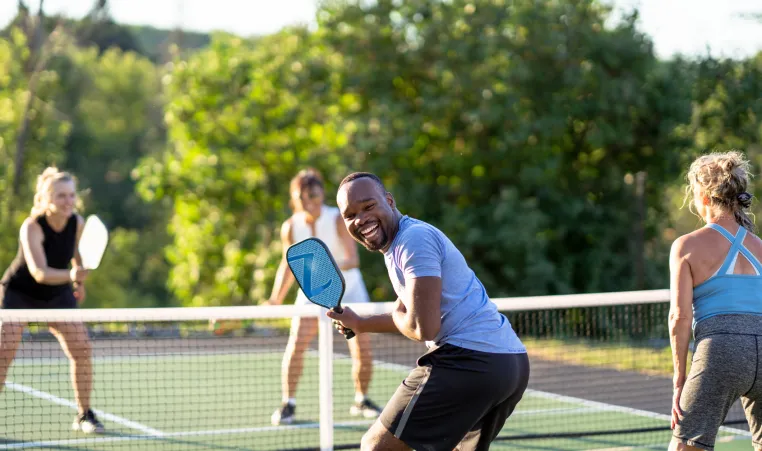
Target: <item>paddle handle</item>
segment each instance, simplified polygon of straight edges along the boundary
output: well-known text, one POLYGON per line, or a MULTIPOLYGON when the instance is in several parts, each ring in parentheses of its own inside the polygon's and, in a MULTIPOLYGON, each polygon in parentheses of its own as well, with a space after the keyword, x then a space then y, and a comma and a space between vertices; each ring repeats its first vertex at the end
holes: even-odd
MULTIPOLYGON (((351 339, 356 336, 355 335, 354 331, 350 329, 344 328, 344 335, 347 340, 351 339)), ((341 306, 338 306, 333 309, 335 312, 340 314, 344 312, 341 306)))

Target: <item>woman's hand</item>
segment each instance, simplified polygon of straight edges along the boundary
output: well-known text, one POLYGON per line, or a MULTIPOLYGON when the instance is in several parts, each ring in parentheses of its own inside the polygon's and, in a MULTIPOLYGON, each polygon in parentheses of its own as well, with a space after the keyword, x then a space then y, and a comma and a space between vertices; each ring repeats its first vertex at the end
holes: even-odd
POLYGON ((673 398, 671 416, 671 429, 674 429, 678 422, 683 419, 684 415, 680 406, 680 399, 683 388, 683 385, 679 385, 674 387, 673 392, 673 398))
POLYGON ((74 286, 74 296, 76 300, 81 304, 84 300, 86 296, 85 286, 84 283, 75 283, 74 286))
POLYGON ((79 266, 74 266, 70 271, 70 281, 76 283, 80 283, 85 281, 89 273, 89 271, 79 266))

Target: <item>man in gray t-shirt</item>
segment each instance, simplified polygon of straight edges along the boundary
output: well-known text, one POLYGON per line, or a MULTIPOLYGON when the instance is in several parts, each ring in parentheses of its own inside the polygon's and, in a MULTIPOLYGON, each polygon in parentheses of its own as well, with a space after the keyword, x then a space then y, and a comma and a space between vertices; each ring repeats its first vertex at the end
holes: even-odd
POLYGON ((518 403, 528 385, 529 363, 526 350, 505 316, 500 314, 481 283, 458 250, 444 234, 432 225, 403 215, 397 210, 394 199, 377 176, 369 173, 352 173, 343 180, 338 191, 337 202, 348 231, 353 238, 369 250, 383 253, 388 272, 398 298, 393 313, 360 317, 347 306, 342 313, 328 312, 340 332, 346 327, 358 333, 381 332, 401 333, 412 340, 424 341, 429 349, 418 361, 418 365, 398 388, 376 422, 363 437, 362 450, 402 450, 415 449, 438 450, 467 449, 486 450, 518 403))

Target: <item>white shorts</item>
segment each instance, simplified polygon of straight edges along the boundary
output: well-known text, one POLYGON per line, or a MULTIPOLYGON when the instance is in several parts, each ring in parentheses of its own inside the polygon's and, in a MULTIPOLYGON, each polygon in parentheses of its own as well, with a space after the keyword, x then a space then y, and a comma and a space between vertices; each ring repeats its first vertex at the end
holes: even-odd
MULTIPOLYGON (((359 268, 353 268, 342 272, 346 284, 345 291, 341 303, 343 305, 353 303, 364 303, 371 302, 359 268)), ((295 304, 296 305, 306 305, 311 303, 299 288, 295 304)))

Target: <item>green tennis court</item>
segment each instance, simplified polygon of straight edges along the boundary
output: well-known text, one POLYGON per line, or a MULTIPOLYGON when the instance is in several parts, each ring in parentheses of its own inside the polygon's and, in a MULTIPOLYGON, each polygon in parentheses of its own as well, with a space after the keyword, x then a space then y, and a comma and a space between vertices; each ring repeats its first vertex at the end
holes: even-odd
MULTIPOLYGON (((93 437, 77 434, 69 430, 74 414, 73 391, 68 381, 68 362, 62 359, 19 361, 12 366, 5 391, 0 396, 0 405, 6 417, 0 449, 96 449, 104 451, 132 449, 191 450, 216 449, 244 450, 315 449, 319 443, 318 358, 314 353, 307 357, 297 399, 297 425, 271 426, 269 417, 280 401, 280 378, 281 352, 218 353, 97 358, 95 362, 96 383, 93 402, 108 430, 108 435, 93 437), (209 368, 223 377, 208 378, 209 368)), ((657 414, 543 392, 530 390, 502 431, 501 436, 540 434, 555 430, 567 433, 590 430, 660 427, 669 422, 657 414)), ((670 436, 669 431, 633 434, 605 435, 591 437, 495 441, 492 449, 571 450, 594 450, 666 449, 670 436)), ((334 360, 334 441, 338 448, 358 443, 371 421, 350 416, 348 412, 353 392, 349 359, 342 357, 334 360)), ((369 396, 381 404, 389 398, 406 373, 405 367, 377 362, 369 396)), ((740 431, 723 431, 722 440, 733 440, 718 444, 717 450, 751 450, 750 440, 740 431)))

